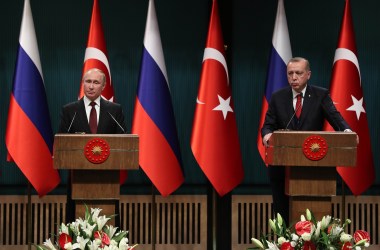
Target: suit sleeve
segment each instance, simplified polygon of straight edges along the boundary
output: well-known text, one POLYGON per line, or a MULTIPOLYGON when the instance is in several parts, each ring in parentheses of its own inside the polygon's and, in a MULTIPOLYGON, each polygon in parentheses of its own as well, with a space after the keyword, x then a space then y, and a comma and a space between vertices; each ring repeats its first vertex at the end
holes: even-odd
POLYGON ((322 105, 325 116, 330 125, 334 128, 335 131, 343 131, 346 129, 351 129, 340 113, 336 108, 328 92, 327 92, 322 102, 322 105))
POLYGON ((67 112, 66 112, 64 107, 62 107, 60 115, 60 122, 59 126, 58 133, 68 133, 70 122, 69 120, 68 122, 68 116, 67 112))
POLYGON ((276 130, 278 129, 278 121, 277 123, 278 117, 276 112, 275 98, 276 98, 273 94, 272 97, 268 107, 267 114, 266 112, 264 123, 262 128, 261 129, 261 134, 263 138, 266 134, 271 133, 276 130))

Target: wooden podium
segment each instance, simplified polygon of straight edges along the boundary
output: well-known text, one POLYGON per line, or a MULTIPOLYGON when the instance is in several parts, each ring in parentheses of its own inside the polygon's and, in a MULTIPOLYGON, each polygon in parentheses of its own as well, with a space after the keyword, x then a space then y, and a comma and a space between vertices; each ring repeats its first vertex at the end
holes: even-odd
POLYGON ((54 168, 71 170, 71 176, 72 198, 75 202, 75 218, 84 217, 84 204, 89 206, 103 209, 102 214, 113 215, 117 211, 115 206, 120 198, 120 189, 119 176, 120 170, 131 170, 139 168, 138 158, 139 150, 139 139, 137 135, 127 134, 56 134, 55 137, 53 151, 53 160, 54 168))
POLYGON ((321 219, 325 215, 331 215, 331 197, 336 195, 336 166, 341 166, 352 167, 356 166, 356 154, 357 148, 356 133, 352 132, 333 132, 311 131, 275 131, 270 139, 269 145, 266 149, 266 157, 265 162, 269 165, 277 165, 286 167, 286 178, 285 193, 290 196, 289 211, 289 216, 290 222, 294 222, 299 219, 301 214, 305 214, 306 207, 312 211, 317 219, 321 219))

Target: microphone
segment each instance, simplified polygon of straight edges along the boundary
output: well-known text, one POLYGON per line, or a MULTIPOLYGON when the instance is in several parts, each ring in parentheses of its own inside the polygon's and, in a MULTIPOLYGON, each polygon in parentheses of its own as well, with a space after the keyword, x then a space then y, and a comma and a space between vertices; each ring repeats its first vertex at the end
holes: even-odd
MULTIPOLYGON (((301 107, 302 105, 302 100, 300 103, 296 108, 290 119, 287 124, 285 128, 285 130, 287 130, 290 124, 297 112, 301 107)), ((301 95, 301 98, 303 98, 303 94, 302 92, 298 95, 301 95)))
POLYGON ((70 124, 68 129, 67 132, 68 133, 69 133, 73 123, 76 116, 77 112, 75 112, 70 124))
POLYGON ((108 110, 107 112, 115 122, 120 128, 123 132, 124 133, 126 133, 124 129, 114 117, 108 110))

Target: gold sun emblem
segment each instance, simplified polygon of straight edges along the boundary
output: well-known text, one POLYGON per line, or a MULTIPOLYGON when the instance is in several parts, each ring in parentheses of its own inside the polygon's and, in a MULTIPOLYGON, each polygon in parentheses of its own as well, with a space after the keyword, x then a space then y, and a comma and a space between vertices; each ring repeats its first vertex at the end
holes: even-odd
POLYGON ((98 146, 94 146, 91 151, 92 151, 93 155, 101 155, 103 150, 102 151, 102 147, 98 146))
POLYGON ((312 143, 310 146, 311 153, 312 152, 318 152, 320 149, 320 145, 317 143, 312 143))

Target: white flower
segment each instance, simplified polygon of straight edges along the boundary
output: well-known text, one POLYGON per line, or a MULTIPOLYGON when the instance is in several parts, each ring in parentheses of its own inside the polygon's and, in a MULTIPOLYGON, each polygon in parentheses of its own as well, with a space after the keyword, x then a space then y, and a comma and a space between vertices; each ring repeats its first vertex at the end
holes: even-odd
POLYGON ((73 246, 73 249, 77 249, 79 248, 80 250, 84 250, 88 241, 90 240, 88 239, 84 239, 83 237, 79 236, 77 238, 77 244, 76 242, 73 246))
POLYGON ((89 249, 90 250, 98 250, 98 247, 101 245, 96 241, 98 240, 93 240, 95 241, 89 241, 89 243, 87 245, 89 249))
POLYGON ((281 227, 283 223, 283 219, 281 215, 278 213, 277 212, 277 217, 278 225, 281 227))
POLYGON ((95 208, 96 209, 92 208, 91 207, 92 221, 96 221, 96 219, 99 215, 102 210, 103 209, 95 208))
POLYGON ((298 241, 299 237, 297 234, 293 233, 291 235, 292 241, 298 241))
MULTIPOLYGON (((264 247, 262 243, 262 242, 255 238, 251 238, 252 243, 257 247, 261 248, 259 249, 264 249, 264 247)), ((120 247, 121 242, 121 240, 119 245, 120 247)))
POLYGON ((275 221, 277 220, 272 221, 274 220, 269 219, 269 224, 272 230, 272 231, 276 232, 276 228, 275 221))
POLYGON ((278 239, 278 243, 281 245, 285 242, 289 242, 283 237, 279 237, 278 239))
POLYGON ((90 237, 92 234, 94 227, 95 229, 96 224, 93 225, 89 224, 87 220, 83 220, 85 221, 81 221, 80 225, 81 229, 85 232, 88 237, 90 237))
POLYGON ((118 246, 119 243, 116 241, 112 239, 111 238, 110 245, 118 246))
POLYGON ((128 250, 129 248, 128 242, 128 238, 122 238, 119 243, 119 250, 128 250))
POLYGON ((61 233, 65 233, 65 234, 69 235, 69 231, 67 226, 63 223, 61 223, 61 225, 60 229, 61 233))
POLYGON ((317 227, 314 234, 314 238, 319 238, 320 233, 321 229, 321 223, 320 220, 317 224, 317 227))
POLYGON ((309 233, 303 233, 301 236, 301 238, 305 241, 310 241, 311 239, 311 234, 309 233))
POLYGON ((343 242, 348 242, 352 240, 352 236, 349 234, 347 234, 343 232, 340 237, 340 241, 343 242))
POLYGON ((303 215, 301 215, 300 218, 301 221, 306 221, 305 216, 303 215))
POLYGON ((113 236, 116 232, 118 230, 116 229, 118 228, 111 225, 106 225, 107 230, 108 228, 109 233, 108 235, 111 240, 113 236))
POLYGON ((343 230, 342 227, 338 226, 333 226, 330 232, 331 235, 338 236, 342 231, 343 230))
POLYGON ((120 249, 116 246, 110 245, 111 246, 106 246, 102 249, 107 250, 118 250, 120 249))
POLYGON ((71 242, 67 242, 66 244, 65 242, 64 249, 67 250, 73 250, 73 246, 71 242))
POLYGON ((51 239, 47 239, 43 244, 45 246, 49 248, 49 250, 57 250, 51 241, 51 239))
POLYGON ((308 221, 311 221, 312 218, 311 213, 309 209, 306 209, 306 216, 308 221))
POLYGON ((272 243, 268 241, 267 240, 268 248, 265 250, 279 250, 279 249, 276 244, 272 243))
POLYGON ((107 223, 108 220, 110 220, 110 218, 107 218, 104 214, 103 216, 97 217, 96 220, 95 220, 98 226, 98 230, 102 230, 103 226, 107 223))
POLYGON ((73 233, 76 235, 79 235, 79 229, 80 225, 78 220, 76 220, 76 221, 69 224, 68 225, 73 233))
POLYGON ((293 248, 295 248, 295 247, 297 244, 297 242, 295 241, 293 241, 290 243, 293 248))
POLYGON ((329 216, 323 216, 321 223, 321 230, 325 230, 328 226, 329 225, 331 220, 331 216, 327 215, 329 216))

